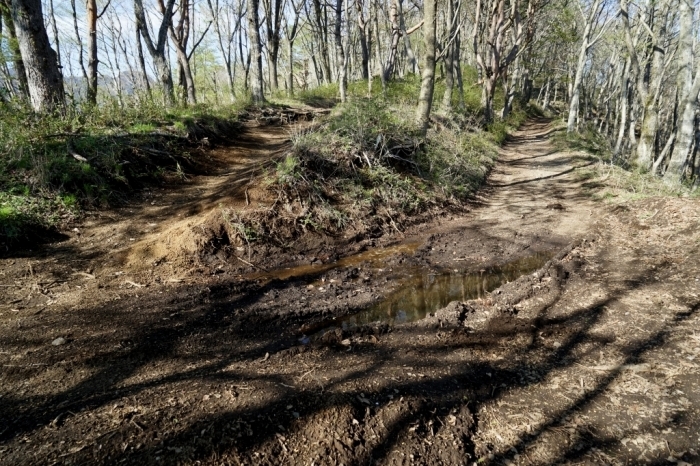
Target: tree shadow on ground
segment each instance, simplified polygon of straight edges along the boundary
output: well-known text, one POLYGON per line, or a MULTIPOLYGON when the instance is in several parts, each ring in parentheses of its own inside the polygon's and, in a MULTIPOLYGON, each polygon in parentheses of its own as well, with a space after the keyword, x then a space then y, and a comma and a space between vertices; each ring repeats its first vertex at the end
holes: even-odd
MULTIPOLYGON (((316 343, 305 347, 295 346, 294 326, 304 319, 265 310, 263 301, 270 292, 281 292, 301 284, 298 280, 276 280, 262 287, 229 283, 204 291, 195 287, 179 289, 174 298, 164 299, 155 293, 76 312, 56 324, 76 336, 68 345, 45 349, 38 340, 23 339, 21 332, 0 342, 1 346, 28 349, 34 362, 4 368, 4 379, 17 384, 17 390, 0 397, 0 444, 13 450, 23 438, 51 444, 61 440, 77 446, 65 454, 75 463, 99 462, 112 464, 251 463, 268 464, 295 463, 292 442, 302 455, 319 455, 321 463, 369 464, 394 461, 397 454, 432 463, 452 448, 465 460, 474 461, 485 452, 476 452, 472 437, 480 421, 472 416, 482 406, 543 379, 556 370, 577 365, 582 357, 611 343, 609 339, 590 333, 607 305, 644 284, 652 270, 641 270, 627 288, 560 317, 547 313, 561 298, 556 293, 533 320, 504 315, 493 319, 488 327, 470 332, 462 328, 429 330, 419 326, 398 327, 378 344, 360 340, 350 346, 316 343), (427 433, 455 433, 445 420, 453 412, 463 420, 459 449, 441 444, 427 433), (210 389, 226 387, 238 393, 230 405, 209 409, 200 400, 210 389), (103 418, 125 403, 154 407, 150 412, 123 414, 110 424, 90 420, 103 418), (330 412, 347 412, 332 432, 318 433, 313 424, 330 412), (562 344, 552 349, 541 344, 535 336, 543 331, 559 335, 562 344), (64 386, 54 380, 66 368, 80 375, 64 386), (333 446, 334 436, 358 437, 347 446, 333 446), (23 396, 27 384, 50 384, 32 395, 23 396), (186 402, 176 406, 166 400, 185 396, 186 402), (330 443, 319 454, 312 443, 330 443), (404 405, 392 398, 394 394, 405 398, 404 405), (306 364, 313 364, 309 379, 306 364), (435 445, 424 443, 430 437, 435 445)), ((548 432, 561 426, 564 419, 590 405, 619 377, 625 365, 639 363, 647 352, 660 347, 676 326, 695 315, 700 307, 696 302, 690 311, 679 313, 658 332, 625 348, 625 361, 595 385, 512 444, 494 445, 486 464, 511 460, 548 432)), ((573 461, 592 449, 611 449, 621 440, 582 430, 583 448, 562 445, 559 454, 560 461, 573 461)), ((51 463, 51 455, 25 458, 9 455, 9 462, 51 463)))

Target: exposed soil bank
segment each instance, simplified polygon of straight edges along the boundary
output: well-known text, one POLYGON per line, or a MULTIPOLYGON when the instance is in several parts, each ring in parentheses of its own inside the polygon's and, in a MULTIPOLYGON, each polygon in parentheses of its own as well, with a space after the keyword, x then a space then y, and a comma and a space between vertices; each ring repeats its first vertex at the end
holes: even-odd
MULTIPOLYGON (((152 202, 79 228, 80 236, 35 255, 2 259, 0 323, 0 464, 436 464, 698 464, 700 385, 700 321, 699 202, 676 199, 644 200, 609 209, 585 196, 575 168, 591 163, 584 155, 556 152, 548 142, 549 121, 531 121, 508 142, 486 188, 469 213, 408 230, 393 255, 369 252, 333 267, 303 255, 304 273, 296 276, 288 270, 241 276, 234 266, 213 254, 199 266, 169 259, 159 262, 153 228, 165 242, 188 223, 176 214, 201 212, 223 196, 245 204, 245 187, 210 178, 206 197, 199 182, 177 192, 155 191, 152 202), (539 253, 556 254, 542 268, 473 301, 452 304, 421 321, 399 325, 367 325, 314 336, 319 324, 362 310, 391 293, 416 268, 442 273, 475 271, 539 253), (133 250, 154 261, 132 265, 133 250), (111 256, 107 241, 119 243, 111 256)), ((248 189, 248 202, 257 202, 254 189, 248 189)), ((344 255, 349 248, 325 253, 344 255)))

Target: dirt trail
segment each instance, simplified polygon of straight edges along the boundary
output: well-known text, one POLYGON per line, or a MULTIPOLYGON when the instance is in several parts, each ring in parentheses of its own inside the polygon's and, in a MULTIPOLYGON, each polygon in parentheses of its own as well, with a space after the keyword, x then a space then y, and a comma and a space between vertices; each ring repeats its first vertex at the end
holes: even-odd
MULTIPOLYGON (((115 267, 95 251, 74 243, 76 259, 97 268, 90 271, 46 257, 3 259, 3 281, 13 296, 0 309, 0 464, 288 464, 293 465, 436 464, 700 464, 697 450, 700 414, 699 263, 700 204, 682 199, 652 199, 608 207, 583 194, 604 188, 583 176, 580 168, 592 162, 586 155, 556 152, 549 141, 550 122, 530 121, 506 143, 500 161, 470 213, 407 233, 406 244, 394 256, 368 255, 335 269, 306 267, 304 276, 282 273, 278 279, 250 280, 218 272, 185 282, 167 281, 156 265, 136 279, 104 275, 115 267), (393 290, 411 270, 469 271, 531 255, 536 251, 556 254, 544 268, 468 303, 454 303, 419 322, 391 327, 379 324, 313 335, 314 324, 360 310, 393 290)), ((213 178, 204 198, 186 190, 171 196, 193 197, 187 208, 200 212, 216 205, 218 193, 241 201, 240 190, 213 178)), ((168 213, 176 197, 157 200, 150 214, 164 235, 181 222, 168 213)), ((120 234, 144 242, 141 226, 120 234)), ((140 211, 133 218, 147 224, 140 211)))
POLYGON ((588 233, 595 220, 592 215, 595 204, 581 189, 582 182, 575 169, 593 164, 591 157, 580 153, 559 152, 551 145, 550 136, 554 130, 549 119, 529 120, 510 137, 502 149, 499 161, 489 177, 487 184, 480 192, 473 213, 452 220, 441 225, 436 234, 430 236, 417 255, 425 264, 450 270, 456 268, 478 269, 487 264, 503 263, 536 251, 553 251, 588 233))

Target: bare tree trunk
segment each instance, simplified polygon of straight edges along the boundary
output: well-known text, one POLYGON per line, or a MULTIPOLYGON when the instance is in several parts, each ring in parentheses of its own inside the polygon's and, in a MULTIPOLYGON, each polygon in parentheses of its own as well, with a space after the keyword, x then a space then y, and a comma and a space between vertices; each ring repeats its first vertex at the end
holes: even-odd
POLYGON ((513 102, 515 98, 517 83, 519 79, 520 69, 520 60, 518 57, 513 64, 513 71, 511 79, 509 81, 508 76, 503 76, 504 96, 504 105, 501 117, 502 119, 506 119, 509 115, 512 109, 513 102))
POLYGON ((357 24, 359 32, 359 37, 362 59, 361 75, 362 79, 366 80, 370 78, 369 67, 369 47, 368 43, 369 29, 371 26, 366 20, 364 16, 364 5, 362 0, 356 0, 357 20, 357 24))
MULTIPOLYGON (((383 93, 386 93, 386 78, 384 70, 384 59, 382 53, 382 47, 380 46, 381 38, 381 31, 378 18, 380 9, 378 4, 380 0, 370 0, 374 6, 374 14, 372 15, 374 19, 374 24, 375 40, 374 44, 375 54, 375 67, 380 78, 383 93)), ((371 89, 370 94, 371 96, 371 89)))
POLYGON ((150 99, 152 97, 151 93, 150 80, 149 80, 146 66, 145 61, 141 39, 140 29, 137 27, 135 28, 136 38, 136 44, 137 48, 138 60, 141 71, 143 83, 147 94, 150 99))
POLYGON ((328 47, 328 42, 326 33, 328 24, 323 14, 320 0, 312 0, 314 11, 314 17, 321 50, 321 62, 325 83, 332 83, 332 76, 329 56, 328 47))
POLYGON ((390 44, 389 52, 383 71, 383 85, 391 79, 395 69, 398 46, 401 32, 398 14, 398 8, 397 4, 399 0, 393 0, 390 9, 390 14, 392 37, 390 44))
POLYGON ((11 12, 19 48, 25 68, 30 99, 33 109, 38 112, 50 112, 63 107, 65 95, 62 75, 59 67, 57 54, 51 47, 44 25, 41 0, 11 0, 11 12))
POLYGON ((446 14, 447 30, 447 35, 445 43, 444 57, 445 77, 445 90, 442 101, 442 107, 445 112, 450 112, 452 109, 452 99, 454 84, 454 49, 453 39, 456 32, 455 9, 454 0, 447 0, 447 10, 446 14))
POLYGON ((545 84, 540 90, 540 95, 538 95, 537 101, 538 103, 542 102, 541 104, 543 109, 546 110, 549 103, 549 97, 551 82, 551 78, 547 77, 545 84))
POLYGON ((421 135, 425 136, 427 132, 434 93, 435 70, 436 60, 436 46, 437 0, 426 0, 424 3, 424 33, 425 61, 423 66, 421 86, 416 116, 416 121, 421 135))
POLYGON ((411 32, 416 29, 412 28, 410 32, 406 30, 402 4, 403 0, 397 0, 397 4, 398 12, 399 22, 401 33, 404 39, 404 44, 409 62, 410 66, 410 71, 415 74, 419 73, 419 68, 417 59, 415 55, 411 46, 410 37, 411 32))
POLYGON ((453 67, 454 74, 457 79, 459 94, 459 108, 464 110, 465 106, 465 99, 463 79, 462 75, 461 58, 461 36, 459 31, 457 31, 457 35, 455 39, 453 67))
MULTIPOLYGON (((482 104, 485 122, 489 124, 493 119, 493 101, 496 85, 499 79, 507 79, 509 66, 519 57, 520 51, 527 46, 532 38, 532 31, 530 27, 524 34, 520 0, 513 0, 510 5, 510 13, 506 16, 505 0, 494 0, 486 7, 483 0, 477 0, 476 11, 472 41, 472 45, 482 83, 482 104), (512 39, 507 41, 505 35, 508 29, 512 29, 512 39), (484 30, 489 32, 482 38, 481 24, 484 30), (509 41, 510 47, 505 46, 509 41)), ((532 0, 529 0, 527 10, 529 20, 531 19, 534 8, 532 0)))
POLYGON ((62 62, 59 36, 54 7, 54 4, 53 0, 49 0, 48 3, 49 9, 48 16, 48 20, 52 30, 54 38, 55 46, 55 50, 59 69, 62 68, 62 62))
POLYGON ((267 41, 268 59, 268 65, 270 73, 270 84, 271 90, 275 91, 279 88, 278 73, 278 62, 280 43, 280 35, 282 16, 282 0, 263 0, 263 5, 265 13, 267 41))
POLYGON ((591 38, 596 21, 600 14, 600 10, 601 0, 595 0, 591 6, 586 19, 582 40, 576 67, 575 75, 571 89, 570 102, 567 123, 567 132, 570 133, 575 130, 575 126, 579 111, 581 85, 589 50, 594 44, 591 38))
MULTIPOLYGON (((650 169, 654 158, 656 137, 658 129, 658 104, 660 96, 660 88, 665 70, 664 59, 665 54, 663 41, 666 37, 666 27, 669 5, 669 1, 663 1, 659 8, 660 25, 653 32, 655 13, 655 3, 649 7, 648 15, 651 25, 647 25, 645 29, 650 33, 649 46, 652 56, 645 59, 652 63, 642 71, 641 62, 631 35, 628 7, 628 0, 622 0, 620 10, 625 37, 625 43, 630 56, 632 69, 636 79, 636 88, 642 108, 642 122, 639 142, 636 147, 636 164, 643 169, 650 169)), ((638 19, 639 24, 645 26, 644 19, 638 19)))
POLYGON ((300 1, 296 5, 293 0, 291 2, 293 9, 293 22, 291 30, 289 29, 286 14, 285 17, 285 34, 288 40, 289 62, 289 68, 287 86, 287 93, 290 97, 294 95, 294 56, 293 49, 296 38, 299 31, 298 26, 300 13, 303 6, 304 2, 300 1))
MULTIPOLYGON (((70 1, 73 20, 74 31, 76 39, 78 46, 78 61, 86 83, 86 94, 88 102, 90 105, 89 92, 90 92, 89 85, 88 74, 86 69, 84 65, 84 49, 82 39, 80 33, 78 22, 76 3, 75 0, 70 1)), ((75 90, 70 93, 75 94, 75 90)), ((71 68, 71 75, 73 74, 71 68)))
MULTIPOLYGON (((187 51, 190 34, 190 30, 196 25, 190 14, 190 9, 194 12, 189 0, 181 0, 179 11, 179 20, 176 28, 171 22, 169 30, 178 59, 180 75, 180 84, 185 91, 187 104, 194 106, 197 102, 195 83, 195 76, 192 65, 191 58, 211 27, 213 20, 208 23, 202 32, 200 38, 194 42, 190 52, 187 51)), ((162 0, 158 0, 162 9, 163 7, 162 0)))
POLYGON ((87 12, 88 44, 87 89, 87 100, 92 105, 96 105, 97 101, 98 79, 98 63, 97 30, 97 23, 98 17, 96 0, 86 0, 87 12))
POLYGON ((134 9, 137 26, 155 65, 159 80, 162 86, 164 95, 164 102, 167 106, 171 106, 175 104, 172 74, 166 56, 166 43, 168 31, 171 24, 174 4, 175 0, 167 0, 167 4, 163 9, 163 18, 156 37, 157 41, 154 43, 149 32, 148 25, 145 14, 142 0, 134 0, 134 9))
POLYGON ((30 99, 29 88, 25 66, 22 57, 17 38, 14 22, 11 13, 11 4, 9 0, 0 0, 0 9, 2 12, 2 18, 4 21, 7 28, 7 34, 9 38, 9 47, 12 54, 12 59, 14 63, 14 67, 20 95, 25 99, 30 99))
POLYGON ((676 140, 667 169, 664 175, 664 180, 671 184, 679 183, 682 179, 688 160, 696 129, 695 121, 698 108, 698 95, 700 91, 700 62, 696 67, 694 80, 692 67, 694 56, 693 22, 695 6, 693 0, 680 0, 680 17, 679 50, 680 54, 678 59, 679 67, 677 79, 680 107, 682 113, 680 117, 676 135, 676 140))
POLYGON ((252 63, 251 70, 251 93, 253 102, 258 105, 264 103, 265 99, 263 89, 262 58, 258 16, 259 0, 250 0, 248 3, 248 15, 250 51, 252 63))
POLYGON ((336 52, 338 59, 337 68, 338 68, 337 72, 339 84, 339 89, 341 102, 346 102, 347 100, 346 92, 347 88, 347 80, 346 75, 347 65, 345 52, 343 44, 342 33, 342 12, 343 0, 336 0, 336 5, 335 9, 336 13, 334 34, 335 38, 336 52))

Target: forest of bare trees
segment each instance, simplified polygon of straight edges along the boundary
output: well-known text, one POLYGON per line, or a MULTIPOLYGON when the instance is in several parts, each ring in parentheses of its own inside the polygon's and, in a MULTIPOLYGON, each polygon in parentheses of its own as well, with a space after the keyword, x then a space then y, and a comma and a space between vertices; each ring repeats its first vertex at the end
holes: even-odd
POLYGON ((694 182, 700 172, 698 149, 698 95, 700 91, 700 61, 697 56, 696 3, 683 0, 647 0, 633 4, 627 0, 479 0, 467 3, 457 0, 420 1, 414 0, 262 0, 90 0, 82 1, 0 0, 0 98, 6 102, 24 102, 38 112, 89 111, 89 107, 115 101, 118 106, 138 105, 146 99, 163 106, 212 105, 249 97, 257 104, 272 96, 289 96, 324 85, 338 85, 338 99, 346 101, 348 82, 366 81, 369 90, 376 76, 384 88, 391 80, 420 75, 421 89, 416 98, 416 123, 424 132, 433 106, 444 112, 476 111, 484 125, 507 116, 513 106, 532 102, 565 118, 568 132, 595 133, 609 146, 616 163, 652 172, 671 183, 694 182), (481 95, 481 109, 467 108, 464 95, 477 87, 481 95), (435 82, 444 82, 444 95, 435 96, 435 82))

